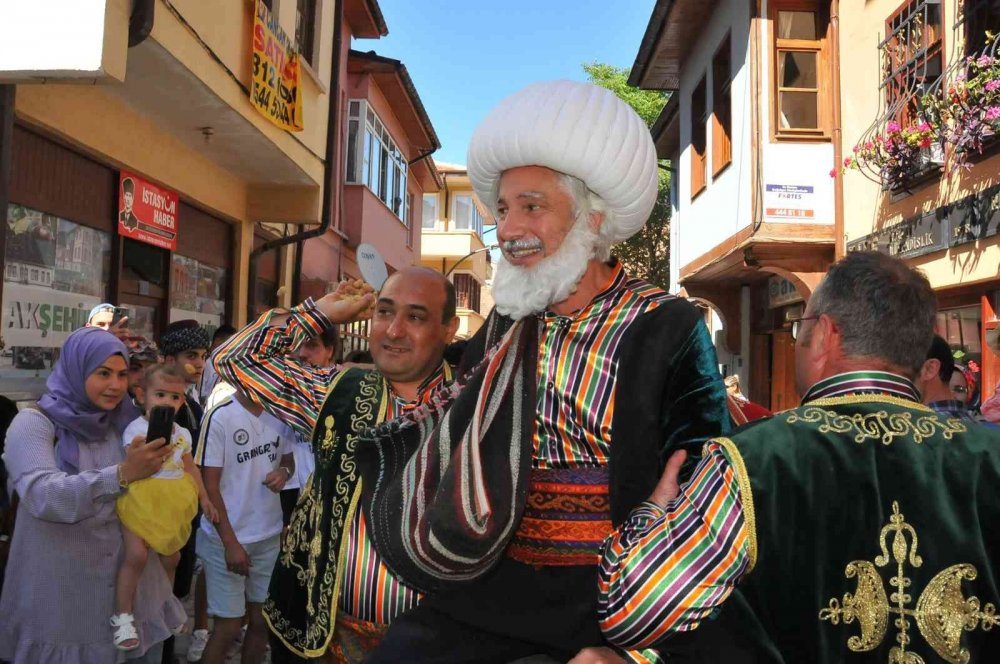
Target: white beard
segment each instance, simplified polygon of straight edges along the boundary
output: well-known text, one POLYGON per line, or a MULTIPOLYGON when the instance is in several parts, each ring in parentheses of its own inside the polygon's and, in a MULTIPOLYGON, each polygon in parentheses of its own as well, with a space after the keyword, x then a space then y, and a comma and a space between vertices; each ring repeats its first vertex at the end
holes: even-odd
POLYGON ((497 311, 516 320, 543 311, 553 304, 560 303, 572 294, 586 271, 590 260, 594 257, 599 236, 590 229, 588 215, 581 215, 565 238, 555 254, 530 267, 513 266, 502 255, 498 258, 492 291, 497 311))

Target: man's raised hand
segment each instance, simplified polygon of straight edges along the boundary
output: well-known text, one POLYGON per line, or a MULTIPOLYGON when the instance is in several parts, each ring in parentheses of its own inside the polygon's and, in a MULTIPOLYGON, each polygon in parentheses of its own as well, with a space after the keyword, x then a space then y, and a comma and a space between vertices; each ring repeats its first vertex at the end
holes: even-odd
POLYGON ((370 318, 373 314, 375 301, 375 293, 371 286, 360 280, 346 280, 339 283, 335 291, 326 295, 316 302, 317 308, 333 322, 338 324, 349 323, 370 318))

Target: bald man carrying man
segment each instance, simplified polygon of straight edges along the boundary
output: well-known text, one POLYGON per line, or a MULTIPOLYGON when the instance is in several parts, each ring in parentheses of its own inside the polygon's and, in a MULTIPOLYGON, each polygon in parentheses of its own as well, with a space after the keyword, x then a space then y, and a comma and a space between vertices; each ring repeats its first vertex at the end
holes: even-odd
POLYGON ((377 296, 359 282, 341 284, 336 291, 314 302, 310 299, 288 312, 273 310, 231 338, 216 354, 215 366, 224 380, 238 386, 269 412, 312 442, 317 466, 295 509, 273 574, 263 614, 272 632, 272 661, 278 664, 325 656, 336 662, 360 662, 375 645, 393 618, 416 605, 420 597, 417 591, 400 583, 381 562, 369 541, 364 515, 358 507, 361 484, 353 459, 359 431, 392 419, 426 401, 436 387, 451 380, 451 369, 443 360, 444 351, 457 329, 455 290, 439 272, 414 266, 391 275, 377 296), (375 369, 314 367, 299 360, 291 351, 337 325, 372 317, 370 343, 375 369))

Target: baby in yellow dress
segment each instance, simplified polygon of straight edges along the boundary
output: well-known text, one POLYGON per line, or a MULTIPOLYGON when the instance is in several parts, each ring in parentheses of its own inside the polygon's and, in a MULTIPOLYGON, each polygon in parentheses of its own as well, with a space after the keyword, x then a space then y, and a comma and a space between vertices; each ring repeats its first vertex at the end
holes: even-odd
MULTIPOLYGON (((218 521, 218 511, 209 499, 198 468, 193 461, 190 431, 174 423, 170 443, 171 453, 164 461, 161 470, 149 478, 129 484, 126 491, 117 499, 116 507, 123 529, 124 557, 117 576, 116 599, 116 613, 112 618, 115 645, 121 650, 132 650, 138 646, 139 641, 132 614, 134 595, 138 580, 146 564, 149 548, 157 553, 172 583, 182 548, 190 536, 192 519, 197 515, 199 502, 205 515, 213 522, 218 521)), ((156 406, 169 406, 177 410, 185 401, 186 378, 177 366, 156 364, 147 368, 135 395, 145 414, 130 423, 123 434, 123 445, 144 445, 150 411, 156 406)))

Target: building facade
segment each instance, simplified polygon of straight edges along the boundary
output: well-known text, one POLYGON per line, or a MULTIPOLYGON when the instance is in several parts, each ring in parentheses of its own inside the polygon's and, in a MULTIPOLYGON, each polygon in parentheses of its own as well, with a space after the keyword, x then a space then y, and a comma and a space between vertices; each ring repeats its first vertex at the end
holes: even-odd
POLYGON ((671 98, 651 130, 660 159, 669 159, 672 166, 671 270, 673 288, 712 308, 716 342, 722 373, 739 375, 749 398, 776 410, 792 407, 799 403, 794 383, 791 323, 802 312, 802 305, 837 254, 841 223, 837 179, 829 176, 837 155, 838 109, 835 76, 838 49, 830 2, 767 0, 748 3, 735 0, 661 0, 656 3, 628 82, 640 88, 671 91, 671 98))
POLYGON ((79 15, 48 12, 27 1, 0 7, 0 21, 9 26, 17 15, 18 37, 33 47, 5 49, 0 61, 0 216, 4 223, 0 393, 16 399, 37 396, 67 334, 83 324, 88 309, 106 300, 127 308, 134 331, 155 338, 170 321, 194 317, 210 328, 225 322, 238 325, 266 308, 319 291, 314 281, 349 275, 352 248, 372 237, 363 224, 393 215, 400 230, 375 229, 382 251, 395 264, 415 261, 420 252, 406 247, 405 212, 381 198, 383 209, 354 216, 355 206, 371 206, 366 200, 354 201, 348 179, 349 118, 353 99, 369 100, 389 132, 401 133, 393 162, 406 182, 391 189, 403 202, 418 200, 435 179, 414 158, 438 145, 411 83, 406 94, 363 83, 386 75, 409 81, 396 62, 393 74, 355 73, 357 56, 350 51, 352 38, 377 38, 388 33, 377 0, 261 0, 257 2, 221 3, 196 0, 98 0, 79 15), (290 130, 254 107, 279 108, 278 98, 264 97, 257 80, 281 79, 285 68, 268 68, 266 56, 286 64, 288 52, 298 53, 298 85, 277 87, 302 129, 290 130), (297 281, 311 250, 310 242, 331 247, 333 270, 297 281), (317 239, 295 242, 303 228, 323 231, 317 239))
MULTIPOLYGON (((975 382, 972 399, 984 400, 993 394, 1000 377, 1000 357, 986 350, 986 334, 998 326, 1000 305, 1000 118, 993 117, 993 134, 976 143, 965 121, 973 115, 990 123, 983 90, 1000 87, 1000 66, 997 62, 1000 7, 994 0, 914 0, 875 0, 841 13, 841 43, 844 56, 840 82, 844 97, 852 102, 843 106, 843 149, 851 166, 844 175, 845 232, 848 250, 871 249, 899 256, 925 272, 938 295, 937 330, 971 369, 975 382), (869 147, 878 144, 902 152, 898 168, 869 147), (941 102, 952 109, 942 117, 941 102), (912 145, 900 145, 906 135, 912 145)), ((1000 92, 993 97, 994 115, 1000 115, 1000 92)))
POLYGON ((490 248, 484 239, 484 232, 495 232, 495 226, 488 212, 476 196, 465 166, 436 162, 436 167, 441 175, 442 186, 439 192, 425 194, 423 198, 421 264, 449 276, 456 288, 457 308, 460 324, 456 335, 456 339, 468 339, 479 330, 493 305, 489 292, 492 274, 490 248))

